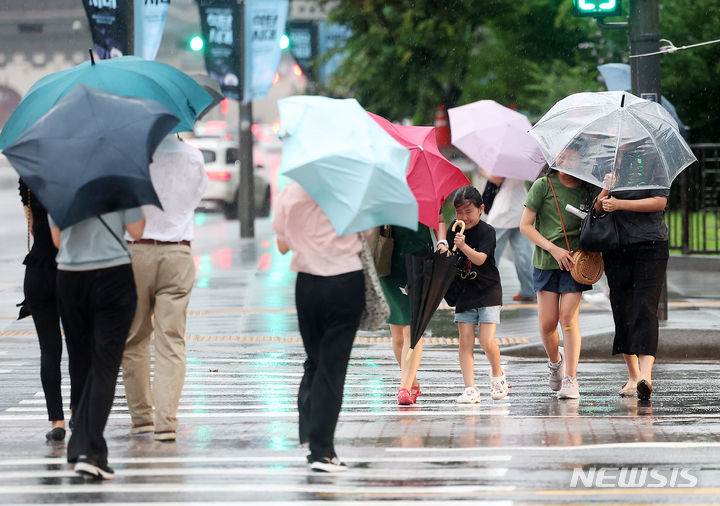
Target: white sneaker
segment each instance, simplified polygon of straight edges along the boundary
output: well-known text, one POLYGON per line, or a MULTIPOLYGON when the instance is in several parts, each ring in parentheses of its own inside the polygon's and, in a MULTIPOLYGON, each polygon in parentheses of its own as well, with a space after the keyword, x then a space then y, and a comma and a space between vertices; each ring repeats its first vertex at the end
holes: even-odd
POLYGON ((496 377, 490 376, 491 382, 490 393, 492 400, 498 400, 502 399, 506 397, 508 393, 508 387, 504 373, 500 376, 496 377))
POLYGON ((457 398, 457 403, 463 403, 472 404, 480 402, 480 392, 474 387, 466 387, 463 393, 457 398))
POLYGON ((558 399, 578 399, 580 396, 579 391, 579 387, 575 376, 565 376, 562 381, 562 385, 557 395, 558 399))
POLYGON ((551 363, 553 362, 548 361, 547 366, 550 370, 549 378, 549 382, 551 390, 556 391, 560 390, 562 383, 562 381, 565 376, 565 366, 564 351, 563 347, 559 347, 560 361, 556 364, 551 363))
POLYGON ((347 466, 338 459, 338 457, 334 457, 330 458, 327 457, 320 460, 313 461, 310 466, 313 471, 320 472, 335 473, 344 472, 348 470, 347 466))

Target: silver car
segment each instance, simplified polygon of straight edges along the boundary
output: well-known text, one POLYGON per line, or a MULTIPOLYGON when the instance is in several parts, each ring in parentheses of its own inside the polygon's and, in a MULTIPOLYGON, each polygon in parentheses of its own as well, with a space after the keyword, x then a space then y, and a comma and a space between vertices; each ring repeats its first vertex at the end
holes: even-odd
MULTIPOLYGON (((218 137, 196 137, 187 139, 187 143, 197 148, 202 152, 208 177, 208 185, 202 199, 203 207, 220 207, 227 219, 237 219, 238 212, 240 176, 239 172, 240 166, 238 144, 218 137)), ((254 147, 254 199, 256 216, 268 216, 270 212, 271 200, 270 185, 262 163, 258 164, 263 158, 258 149, 254 147)))

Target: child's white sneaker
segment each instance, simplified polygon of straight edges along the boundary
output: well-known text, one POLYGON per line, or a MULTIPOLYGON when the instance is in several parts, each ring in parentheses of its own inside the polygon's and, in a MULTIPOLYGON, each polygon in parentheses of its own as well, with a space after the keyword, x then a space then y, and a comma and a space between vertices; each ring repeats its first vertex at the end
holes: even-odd
POLYGON ((474 387, 466 387, 463 393, 457 398, 457 403, 463 403, 472 404, 480 402, 480 392, 474 387))
POLYGON ((562 381, 565 376, 565 364, 564 351, 563 347, 559 347, 560 361, 555 364, 549 361, 548 360, 547 366, 550 371, 549 378, 549 382, 551 390, 555 391, 559 391, 562 386, 562 381))
POLYGON ((558 399, 578 399, 580 396, 579 392, 579 388, 577 380, 575 376, 565 376, 562 381, 562 385, 557 395, 558 399))
POLYGON ((491 398, 494 400, 498 400, 502 399, 506 397, 508 393, 508 387, 504 373, 500 376, 496 377, 490 376, 491 383, 490 392, 491 398))

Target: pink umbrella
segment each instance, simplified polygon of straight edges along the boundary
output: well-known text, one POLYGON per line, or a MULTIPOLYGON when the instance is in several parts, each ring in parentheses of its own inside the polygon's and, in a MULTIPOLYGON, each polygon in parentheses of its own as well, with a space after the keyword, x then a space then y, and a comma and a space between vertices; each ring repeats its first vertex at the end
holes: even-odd
POLYGON ((447 197, 457 189, 470 183, 461 170, 447 160, 439 151, 436 143, 434 127, 404 126, 393 124, 381 116, 368 112, 371 117, 389 134, 410 151, 410 160, 406 175, 408 184, 418 203, 418 222, 438 230, 439 222, 438 218, 441 206, 447 197))
POLYGON ((538 145, 528 132, 532 126, 525 115, 503 106, 492 100, 482 100, 448 110, 449 114, 452 143, 474 162, 491 175, 524 180, 534 180, 545 162, 538 145))

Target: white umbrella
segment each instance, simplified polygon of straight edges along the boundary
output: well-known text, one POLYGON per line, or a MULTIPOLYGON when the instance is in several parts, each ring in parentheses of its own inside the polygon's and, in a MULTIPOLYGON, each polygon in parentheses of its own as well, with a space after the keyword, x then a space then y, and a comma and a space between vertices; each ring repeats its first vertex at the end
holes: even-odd
POLYGON ((690 148, 680 134, 677 124, 668 112, 658 104, 621 91, 592 93, 586 92, 571 95, 556 103, 529 132, 537 142, 548 164, 552 167, 598 186, 616 190, 648 188, 669 188, 676 175, 696 160, 690 148))

